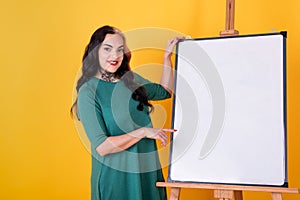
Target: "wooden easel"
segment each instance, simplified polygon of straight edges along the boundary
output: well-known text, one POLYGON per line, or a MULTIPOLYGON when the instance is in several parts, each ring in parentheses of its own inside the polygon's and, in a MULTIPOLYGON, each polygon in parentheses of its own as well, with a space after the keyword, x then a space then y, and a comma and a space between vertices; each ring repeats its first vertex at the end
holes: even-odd
POLYGON ((171 187, 170 196, 169 200, 179 200, 181 187, 182 188, 186 188, 207 189, 214 190, 214 198, 216 198, 220 200, 229 200, 233 198, 236 200, 243 200, 243 197, 242 192, 244 191, 267 192, 271 193, 272 197, 272 200, 282 200, 282 193, 300 194, 299 193, 299 189, 295 188, 272 187, 251 186, 231 185, 213 184, 183 183, 161 182, 157 182, 156 186, 159 187, 171 187))
MULTIPOLYGON (((214 190, 214 198, 221 200, 229 200, 233 198, 236 200, 243 200, 243 191, 267 192, 271 193, 272 197, 272 200, 282 200, 282 193, 286 193, 299 194, 299 189, 297 188, 272 187, 250 186, 233 185, 211 184, 185 183, 167 182, 157 182, 156 185, 158 187, 171 187, 170 194, 170 200, 179 200, 181 188, 190 188, 207 189, 214 190)), ((225 29, 227 30, 220 31, 220 36, 232 36, 237 35, 240 33, 234 29, 234 20, 235 4, 235 0, 226 0, 226 22, 225 29)))

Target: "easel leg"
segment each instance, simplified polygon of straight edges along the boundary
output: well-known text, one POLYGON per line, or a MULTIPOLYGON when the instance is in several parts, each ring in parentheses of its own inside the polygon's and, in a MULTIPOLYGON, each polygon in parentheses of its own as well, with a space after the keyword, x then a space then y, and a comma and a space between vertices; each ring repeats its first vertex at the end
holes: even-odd
POLYGON ((170 200, 179 200, 180 192, 180 188, 176 188, 172 187, 170 193, 170 200))
POLYGON ((233 198, 233 191, 229 190, 214 190, 214 198, 218 198, 220 200, 231 200, 229 199, 233 198))
POLYGON ((272 193, 272 200, 282 200, 282 194, 280 193, 272 193))
POLYGON ((234 191, 234 200, 243 200, 242 191, 234 191))

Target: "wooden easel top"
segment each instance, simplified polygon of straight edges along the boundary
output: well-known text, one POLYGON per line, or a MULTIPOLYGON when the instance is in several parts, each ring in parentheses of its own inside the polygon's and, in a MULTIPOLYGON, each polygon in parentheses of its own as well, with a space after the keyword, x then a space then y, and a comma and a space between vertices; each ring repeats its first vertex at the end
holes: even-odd
POLYGON ((239 33, 238 31, 234 29, 234 22, 235 4, 235 0, 226 0, 226 17, 225 30, 224 30, 220 32, 220 36, 229 36, 238 35, 239 33))

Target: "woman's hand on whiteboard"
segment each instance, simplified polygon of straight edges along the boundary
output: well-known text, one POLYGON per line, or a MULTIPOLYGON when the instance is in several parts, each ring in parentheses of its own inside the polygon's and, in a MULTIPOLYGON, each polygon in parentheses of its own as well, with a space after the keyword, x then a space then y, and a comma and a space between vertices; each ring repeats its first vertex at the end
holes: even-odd
POLYGON ((166 133, 169 132, 175 132, 178 130, 172 129, 166 129, 150 128, 144 127, 143 129, 142 127, 144 134, 144 136, 147 138, 152 139, 159 140, 161 141, 161 145, 166 146, 168 139, 168 137, 166 133))
POLYGON ((164 55, 163 68, 160 84, 171 94, 173 93, 174 83, 174 76, 172 68, 172 63, 171 59, 172 53, 176 45, 180 39, 184 39, 184 37, 176 37, 168 41, 164 55))
POLYGON ((164 56, 166 58, 170 58, 174 49, 174 48, 179 40, 182 39, 184 39, 183 35, 182 37, 176 37, 168 41, 164 56))

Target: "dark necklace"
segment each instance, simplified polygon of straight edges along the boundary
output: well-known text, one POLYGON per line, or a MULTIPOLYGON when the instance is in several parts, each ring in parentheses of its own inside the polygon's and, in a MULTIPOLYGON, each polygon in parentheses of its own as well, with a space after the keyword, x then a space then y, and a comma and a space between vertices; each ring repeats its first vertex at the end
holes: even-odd
POLYGON ((107 72, 103 70, 99 70, 100 76, 101 74, 101 79, 108 82, 115 82, 117 79, 114 73, 107 72))

